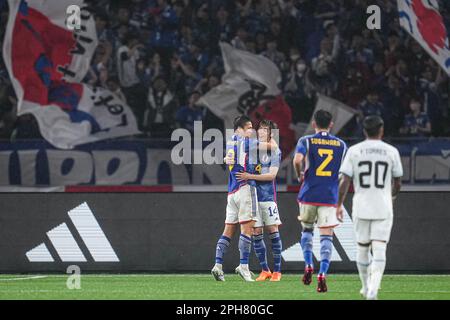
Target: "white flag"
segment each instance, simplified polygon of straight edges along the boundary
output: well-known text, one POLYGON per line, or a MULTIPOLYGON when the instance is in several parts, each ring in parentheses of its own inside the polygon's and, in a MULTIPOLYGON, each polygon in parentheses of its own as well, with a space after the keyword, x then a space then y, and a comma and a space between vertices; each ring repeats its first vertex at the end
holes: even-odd
POLYGON ((18 98, 18 115, 30 113, 36 117, 42 136, 58 148, 72 148, 77 145, 99 140, 138 133, 135 117, 127 105, 107 89, 90 87, 80 82, 85 76, 89 68, 91 59, 97 45, 97 39, 93 17, 87 10, 83 0, 26 0, 8 0, 10 12, 4 41, 3 52, 4 58, 13 86, 18 98), (80 7, 81 31, 71 31, 66 25, 67 14, 66 9, 72 4, 80 7))
MULTIPOLYGON (((318 96, 318 100, 315 107, 314 113, 319 110, 323 110, 327 111, 331 113, 333 117, 334 126, 332 128, 330 132, 334 135, 338 134, 341 129, 350 121, 357 112, 353 109, 342 103, 329 97, 319 94, 318 96)), ((313 134, 314 130, 311 123, 313 121, 311 120, 304 134, 304 135, 313 134)))
POLYGON ((439 11, 438 1, 434 0, 397 0, 398 5, 399 19, 400 24, 425 50, 445 71, 450 76, 450 49, 447 31, 442 17, 439 11))
POLYGON ((214 88, 200 98, 199 103, 206 106, 217 116, 223 119, 227 128, 232 127, 232 123, 235 117, 241 114, 248 114, 260 105, 265 100, 273 98, 281 93, 276 84, 281 81, 281 74, 277 66, 270 60, 264 56, 253 54, 249 52, 237 49, 226 43, 220 43, 223 58, 225 67, 225 74, 220 85, 214 88))

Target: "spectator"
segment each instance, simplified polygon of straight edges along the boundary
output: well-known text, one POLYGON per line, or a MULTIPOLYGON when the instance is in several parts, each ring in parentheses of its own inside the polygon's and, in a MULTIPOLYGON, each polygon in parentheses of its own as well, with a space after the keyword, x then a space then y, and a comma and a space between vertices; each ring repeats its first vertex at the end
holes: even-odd
POLYGON ((100 12, 95 15, 95 22, 97 34, 97 37, 99 41, 108 42, 113 43, 114 36, 112 31, 109 27, 108 29, 109 19, 107 14, 103 12, 100 12))
POLYGON ((260 32, 256 34, 255 39, 255 53, 258 54, 262 54, 267 48, 267 43, 265 34, 261 32, 260 32))
POLYGON ((347 51, 346 56, 347 61, 346 64, 351 65, 357 68, 363 75, 366 80, 369 76, 369 71, 374 62, 374 56, 372 51, 368 48, 364 47, 363 38, 358 34, 353 36, 351 49, 347 51))
POLYGON ((182 107, 177 111, 176 116, 176 120, 178 123, 178 127, 186 129, 193 134, 194 132, 194 122, 203 120, 205 116, 205 111, 203 107, 196 105, 197 102, 202 95, 198 92, 195 91, 190 94, 188 105, 182 107))
POLYGON ((372 71, 372 75, 370 81, 370 87, 378 91, 381 91, 386 85, 386 79, 384 66, 382 62, 378 61, 373 65, 372 71))
POLYGON ((229 21, 229 13, 224 6, 221 6, 218 11, 216 16, 215 31, 214 37, 217 44, 220 41, 228 41, 231 39, 232 33, 232 27, 230 22, 229 21))
POLYGON ((117 55, 117 68, 119 76, 121 87, 125 89, 125 94, 127 95, 126 91, 139 83, 139 79, 136 73, 136 64, 141 55, 139 50, 145 47, 139 43, 138 39, 135 35, 129 34, 127 37, 126 45, 121 46, 118 50, 117 55))
POLYGON ((157 51, 163 59, 163 66, 169 66, 169 60, 174 50, 177 46, 179 41, 179 32, 178 34, 179 21, 178 16, 167 0, 157 0, 158 6, 151 10, 151 16, 153 33, 150 42, 151 47, 157 51))
POLYGON ((105 87, 108 76, 109 71, 112 66, 112 61, 111 57, 113 52, 113 48, 112 44, 108 41, 104 40, 100 40, 99 44, 94 55, 91 68, 93 73, 94 73, 93 77, 93 81, 92 85, 99 85, 105 87))
POLYGON ((197 91, 201 93, 202 95, 207 93, 209 91, 215 87, 220 84, 220 79, 217 75, 213 74, 211 74, 211 75, 205 78, 204 78, 199 82, 194 91, 197 91))
POLYGON ((157 77, 153 82, 152 86, 149 90, 148 95, 148 105, 144 115, 142 126, 143 129, 149 136, 161 138, 166 138, 170 137, 171 133, 175 126, 175 118, 174 118, 177 101, 173 93, 168 88, 167 82, 161 77, 157 77))
MULTIPOLYGON (((218 41, 231 42, 234 47, 267 56, 280 68, 282 79, 281 88, 285 99, 291 107, 294 122, 308 122, 317 97, 316 93, 328 95, 358 110, 364 109, 368 90, 378 92, 378 103, 383 106, 382 116, 385 120, 385 132, 388 137, 398 135, 404 121, 404 114, 409 113, 409 98, 416 94, 423 103, 423 111, 429 118, 433 136, 450 135, 449 122, 449 79, 432 58, 399 25, 396 1, 386 0, 376 1, 382 11, 381 30, 372 31, 365 28, 368 1, 298 0, 240 0, 236 1, 214 0, 210 1, 198 0, 99 0, 89 2, 93 12, 99 41, 89 72, 83 81, 87 84, 109 88, 130 105, 141 127, 147 121, 146 131, 164 136, 153 122, 151 107, 144 104, 155 85, 159 86, 161 78, 177 105, 189 105, 188 92, 199 91, 202 95, 218 84, 224 72, 224 68, 218 41)), ((0 89, 0 135, 9 137, 16 121, 13 111, 2 112, 11 107, 10 99, 2 99, 0 89)), ((0 57, 0 86, 9 86, 9 75, 0 57)), ((204 126, 221 128, 220 121, 207 110, 204 126)), ((0 37, 4 36, 8 14, 7 5, 0 13, 0 37)), ((446 25, 450 26, 449 6, 440 0, 440 11, 446 25)), ((359 125, 354 121, 352 129, 342 133, 353 134, 359 125)), ((21 125, 33 120, 29 117, 20 119, 21 125)))
POLYGON ((245 43, 247 39, 247 32, 244 26, 240 26, 237 31, 236 35, 232 41, 231 42, 232 46, 236 48, 237 49, 243 50, 247 50, 245 43))
POLYGON ((371 90, 367 95, 366 100, 362 101, 358 108, 360 113, 361 119, 372 115, 383 116, 384 108, 383 104, 379 101, 379 95, 377 91, 371 90))
POLYGON ((267 45, 266 50, 261 54, 265 56, 273 62, 282 70, 285 68, 285 58, 284 54, 277 49, 277 42, 275 38, 270 38, 266 41, 267 45))
POLYGON ((313 73, 312 74, 312 82, 314 83, 315 89, 319 93, 331 96, 336 91, 337 87, 337 83, 336 79, 334 75, 334 67, 335 69, 334 60, 332 54, 332 42, 326 38, 322 40, 320 47, 320 54, 312 60, 311 64, 313 73))
POLYGON ((370 90, 367 95, 365 100, 360 103, 357 110, 358 111, 357 122, 358 123, 356 135, 363 138, 363 132, 362 123, 364 118, 368 116, 375 115, 381 116, 381 117, 385 118, 384 108, 383 104, 379 100, 379 93, 373 90, 370 90))
POLYGON ((126 97, 124 93, 122 91, 120 85, 119 79, 116 77, 109 77, 106 83, 106 88, 107 88, 112 92, 120 99, 126 103, 127 103, 126 97))
POLYGON ((121 87, 128 103, 128 104, 138 119, 138 123, 142 121, 144 111, 145 107, 142 101, 145 101, 146 93, 146 89, 140 81, 138 74, 137 63, 143 54, 141 50, 145 47, 140 43, 135 35, 129 35, 127 38, 127 44, 119 48, 117 56, 118 73, 121 87))
POLYGON ((400 130, 401 134, 411 137, 425 137, 430 135, 431 131, 431 124, 427 114, 421 111, 421 101, 417 98, 412 98, 410 102, 410 107, 411 113, 405 117, 403 126, 400 130))
POLYGON ((189 51, 185 56, 181 57, 184 63, 193 64, 195 63, 197 66, 196 71, 201 74, 204 74, 209 63, 209 57, 207 53, 203 50, 201 49, 205 47, 205 46, 199 40, 192 42, 189 46, 189 51))
POLYGON ((292 63, 290 72, 283 90, 286 96, 286 101, 292 110, 293 123, 302 122, 309 122, 314 108, 313 91, 313 87, 308 78, 309 76, 309 71, 305 61, 302 59, 298 59, 293 63, 292 63))
POLYGON ((441 98, 439 94, 439 88, 443 82, 442 71, 439 67, 437 71, 433 68, 429 66, 425 66, 421 74, 416 87, 416 91, 419 92, 424 101, 424 111, 428 116, 430 120, 433 130, 433 134, 438 135, 444 134, 442 116, 444 112, 442 105, 441 98), (436 74, 436 76, 432 75, 436 74))
POLYGON ((410 86, 411 84, 411 80, 409 72, 408 67, 405 60, 403 59, 399 59, 397 63, 393 66, 390 67, 386 74, 387 76, 394 75, 400 80, 401 84, 401 86, 405 88, 410 86))
MULTIPOLYGON (((384 87, 382 91, 382 95, 381 99, 385 107, 384 116, 386 120, 385 125, 385 135, 390 136, 394 136, 398 135, 400 126, 402 126, 405 106, 403 106, 403 100, 404 94, 401 89, 399 80, 392 74, 388 79, 387 83, 388 83, 387 87, 384 87)), ((376 91, 376 86, 372 86, 376 91)))

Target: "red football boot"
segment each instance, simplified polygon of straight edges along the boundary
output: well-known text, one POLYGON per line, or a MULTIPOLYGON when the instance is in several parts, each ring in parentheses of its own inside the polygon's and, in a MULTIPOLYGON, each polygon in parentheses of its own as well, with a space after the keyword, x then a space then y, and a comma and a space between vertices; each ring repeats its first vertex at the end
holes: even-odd
POLYGON ((304 275, 302 279, 303 284, 306 285, 310 285, 312 281, 312 275, 314 271, 313 267, 309 265, 305 267, 304 275))

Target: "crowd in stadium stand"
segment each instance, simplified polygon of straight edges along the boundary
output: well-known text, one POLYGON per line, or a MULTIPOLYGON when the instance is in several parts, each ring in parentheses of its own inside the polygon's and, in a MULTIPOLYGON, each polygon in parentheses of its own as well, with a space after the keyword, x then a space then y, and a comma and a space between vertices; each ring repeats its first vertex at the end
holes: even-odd
MULTIPOLYGON (((220 83, 224 71, 218 41, 230 42, 234 47, 266 56, 280 68, 283 78, 280 85, 286 100, 292 110, 293 123, 309 121, 319 92, 334 98, 359 111, 358 115, 342 132, 342 136, 362 136, 360 122, 365 115, 380 114, 386 122, 386 134, 391 137, 450 136, 449 107, 449 79, 433 59, 399 26, 396 0, 238 0, 234 1, 220 0, 98 0, 92 1, 99 42, 89 73, 84 81, 90 84, 106 87, 123 97, 136 115, 140 128, 146 137, 167 138, 175 127, 183 127, 192 130, 194 120, 204 120, 204 129, 215 127, 223 129, 223 122, 206 109, 195 104, 199 97, 220 83), (381 30, 370 30, 366 28, 367 6, 378 3, 382 11, 381 30)), ((40 137, 35 119, 29 115, 16 117, 16 99, 4 63, 0 60, 0 139, 27 139, 40 137)), ((6 1, 0 0, 0 36, 3 37, 8 13, 6 1)), ((450 30, 450 1, 438 1, 447 29, 450 30)))

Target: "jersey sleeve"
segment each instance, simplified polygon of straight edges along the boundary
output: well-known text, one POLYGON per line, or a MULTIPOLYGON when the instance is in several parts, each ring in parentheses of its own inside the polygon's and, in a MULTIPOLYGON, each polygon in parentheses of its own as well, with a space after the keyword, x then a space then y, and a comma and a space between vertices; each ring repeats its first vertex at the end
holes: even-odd
POLYGON ((403 168, 400 155, 398 150, 396 149, 395 148, 394 157, 394 161, 392 171, 392 176, 395 178, 399 178, 403 176, 403 168))
POLYGON ((248 164, 252 165, 256 165, 258 162, 258 154, 259 142, 257 139, 251 138, 245 138, 245 154, 247 154, 247 158, 248 164))
POLYGON ((351 161, 351 157, 352 149, 348 149, 345 156, 340 168, 339 172, 346 175, 347 176, 352 178, 354 174, 353 170, 353 166, 351 161))
POLYGON ((296 153, 299 153, 305 156, 307 152, 307 138, 304 137, 300 139, 299 140, 296 147, 296 153))
POLYGON ((281 162, 281 152, 282 151, 278 150, 271 155, 271 160, 270 167, 278 167, 279 169, 281 162))

